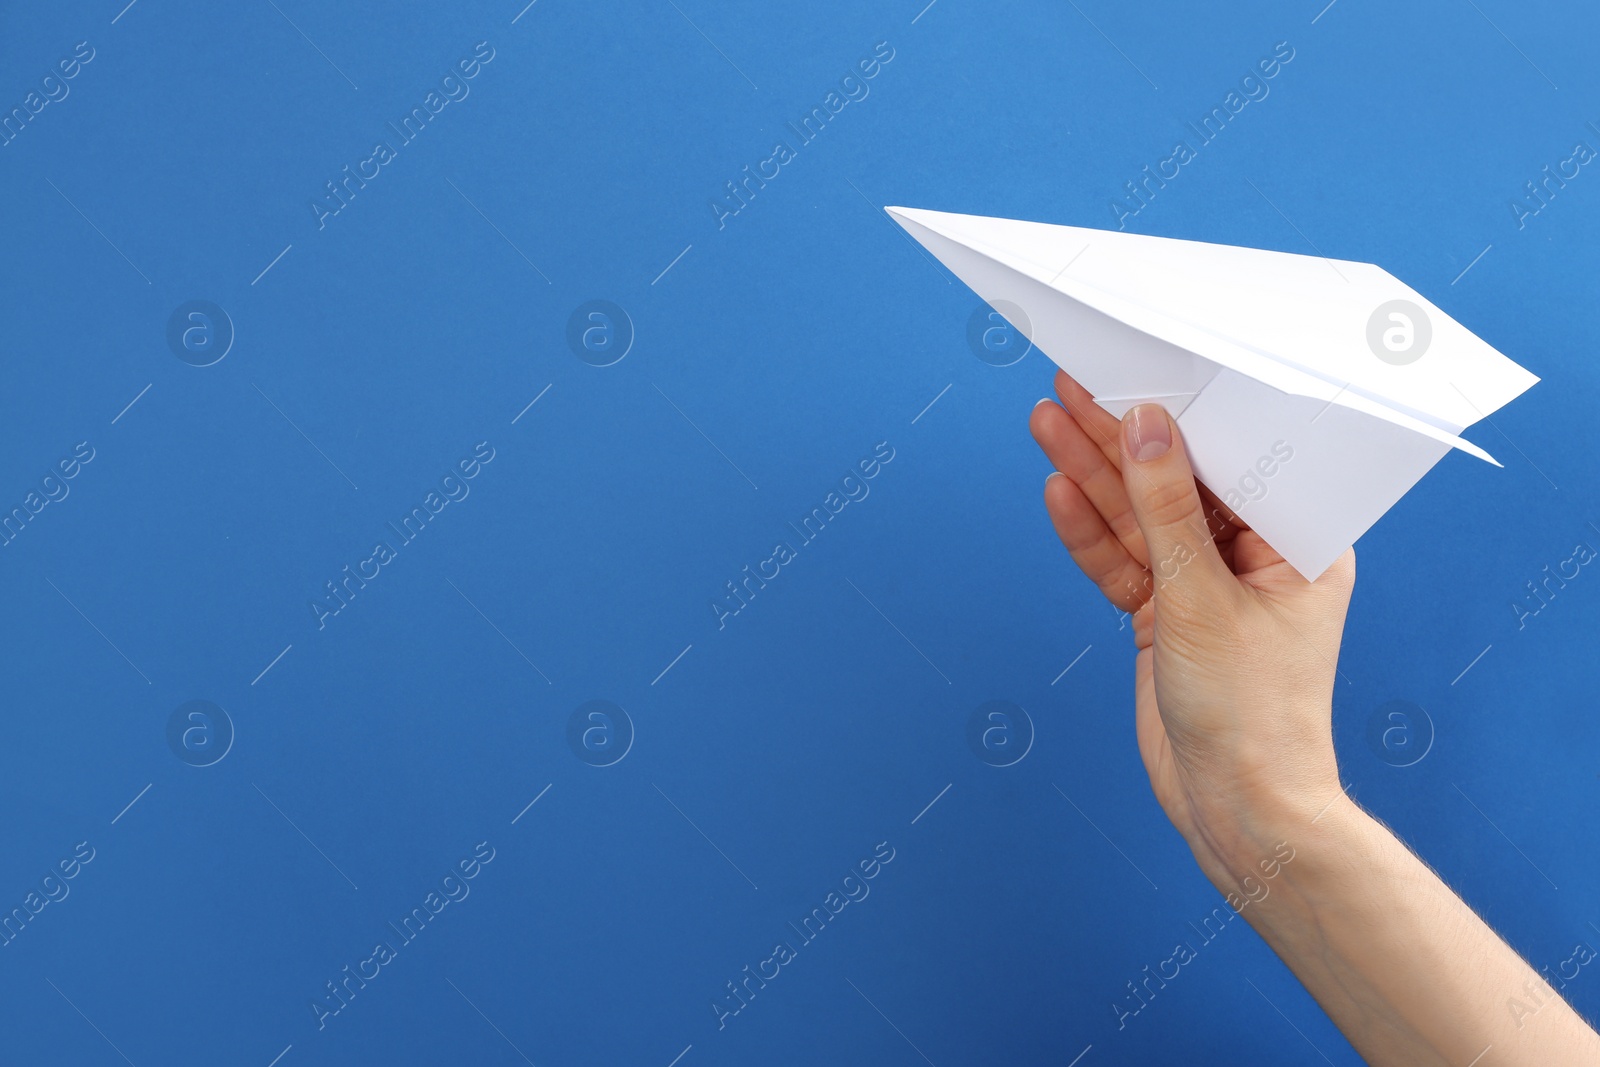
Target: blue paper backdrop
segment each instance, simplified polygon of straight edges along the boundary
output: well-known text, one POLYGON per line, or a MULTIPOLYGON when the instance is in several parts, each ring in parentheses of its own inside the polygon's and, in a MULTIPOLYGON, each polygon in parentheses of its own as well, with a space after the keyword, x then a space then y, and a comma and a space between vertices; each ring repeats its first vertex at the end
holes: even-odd
MULTIPOLYGON (((1573 157, 1600 147, 1593 7, 1478 3, 1111 4, 574 2, 341 5, 300 0, 6 4, 0 23, 5 322, 0 387, 4 713, 0 979, 6 1063, 404 1063, 1347 1064, 1358 1058, 1270 951, 1237 919, 1206 938, 1203 920, 1222 904, 1152 800, 1132 740, 1130 633, 1055 542, 1039 500, 1046 469, 1025 424, 1052 371, 1046 358, 968 342, 977 299, 889 223, 885 203, 1106 227, 1380 262, 1545 381, 1470 435, 1507 461, 1504 471, 1452 454, 1365 539, 1335 705, 1342 764, 1355 796, 1390 823, 1538 967, 1598 942, 1594 680, 1600 579, 1570 559, 1600 542, 1594 424, 1599 172, 1573 157), (1196 956, 1135 1015, 1129 988, 1183 942, 1196 956), (1144 204, 1121 198, 1183 138, 1196 155, 1144 204), (1245 103, 1209 144, 1188 127, 1234 93, 1245 103), (1268 80, 1243 81, 1276 50, 1293 54, 1268 80)), ((1600 1011, 1600 978, 1584 971, 1566 989, 1581 1010, 1600 1011)))

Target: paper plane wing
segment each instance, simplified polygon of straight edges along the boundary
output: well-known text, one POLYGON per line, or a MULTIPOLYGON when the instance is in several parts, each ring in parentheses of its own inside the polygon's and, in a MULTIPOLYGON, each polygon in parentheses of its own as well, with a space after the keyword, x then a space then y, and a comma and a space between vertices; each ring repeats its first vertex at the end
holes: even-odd
POLYGON ((1307 578, 1314 579, 1453 447, 1493 463, 1493 457, 1458 434, 1502 406, 1539 380, 1375 264, 1093 229, 893 207, 889 215, 991 305, 1011 310, 1014 325, 1118 417, 1137 403, 1160 402, 1178 419, 1198 476, 1307 578))

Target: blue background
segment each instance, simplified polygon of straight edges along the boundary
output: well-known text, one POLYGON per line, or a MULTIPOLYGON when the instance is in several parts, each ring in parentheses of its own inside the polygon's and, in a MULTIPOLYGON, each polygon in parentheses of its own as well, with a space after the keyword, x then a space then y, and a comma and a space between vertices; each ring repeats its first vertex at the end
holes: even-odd
MULTIPOLYGON (((112 2, 7 5, 0 19, 0 111, 15 107, 83 39, 95 57, 0 153, 4 214, 0 506, 13 509, 82 440, 96 456, 0 553, 5 648, 0 911, 14 909, 81 840, 96 856, 0 953, 7 1062, 116 1063, 754 1063, 1359 1063, 1311 999, 1242 921, 1204 945, 1191 926, 1222 904, 1152 799, 1133 743, 1130 634, 1056 543, 1039 500, 1046 469, 1025 424, 1053 369, 1039 352, 997 368, 967 344, 977 297, 916 249, 879 209, 889 203, 1106 228, 1114 198, 1285 40, 1295 59, 1127 225, 1135 231, 1379 262, 1545 381, 1469 435, 1507 462, 1503 471, 1453 453, 1365 537, 1334 707, 1342 767, 1350 787, 1540 968, 1600 940, 1600 862, 1586 836, 1600 798, 1592 699, 1600 580, 1584 569, 1533 616, 1511 606, 1581 543, 1600 547, 1594 420, 1599 174, 1588 166, 1521 228, 1510 203, 1580 141, 1600 148, 1592 7, 1474 2, 1192 5, 718 2, 373 4, 112 2), (322 629, 309 604, 483 440, 496 458, 322 629), (309 1005, 484 840, 496 858, 322 1030, 309 1005), (309 204, 482 41, 495 58, 322 229, 309 204), (722 1029, 710 1005, 884 841, 895 851, 869 887, 722 1029), (895 458, 746 608, 721 622, 710 605, 883 441, 895 458), (708 206, 884 40, 894 59, 734 217, 708 206), (986 766, 966 741, 973 710, 994 699, 1026 708, 1035 740, 1020 763, 986 766), (195 368, 167 344, 168 317, 197 298, 224 308, 237 336, 224 360, 195 368), (223 707, 236 737, 220 763, 192 767, 166 739, 173 709, 199 698, 223 707), (593 298, 623 308, 635 337, 621 362, 597 368, 567 344, 568 317, 593 298), (567 739, 573 710, 596 698, 625 708, 634 738, 620 763, 593 767, 567 739), (1112 1005, 1182 940, 1198 957, 1120 1030, 1112 1005), (1384 744, 1368 728, 1397 699, 1420 706, 1384 744)), ((1600 1011, 1600 978, 1584 971, 1566 989, 1581 1011, 1600 1011)))

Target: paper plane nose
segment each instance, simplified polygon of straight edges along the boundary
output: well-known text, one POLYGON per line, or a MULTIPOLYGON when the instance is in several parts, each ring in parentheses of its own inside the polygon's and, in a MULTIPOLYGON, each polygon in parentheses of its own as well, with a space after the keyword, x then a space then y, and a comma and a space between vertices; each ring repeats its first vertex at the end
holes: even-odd
POLYGON ((931 222, 942 213, 927 210, 897 206, 887 206, 883 209, 896 223, 909 230, 907 223, 915 223, 933 228, 931 222))
POLYGON ((926 209, 897 206, 887 206, 883 209, 895 221, 915 236, 918 231, 912 227, 920 227, 942 237, 964 243, 966 239, 979 233, 984 224, 999 221, 983 217, 926 209))
POLYGON ((894 221, 904 227, 909 223, 916 223, 933 228, 931 224, 941 213, 924 209, 911 208, 898 206, 887 206, 883 209, 894 221))

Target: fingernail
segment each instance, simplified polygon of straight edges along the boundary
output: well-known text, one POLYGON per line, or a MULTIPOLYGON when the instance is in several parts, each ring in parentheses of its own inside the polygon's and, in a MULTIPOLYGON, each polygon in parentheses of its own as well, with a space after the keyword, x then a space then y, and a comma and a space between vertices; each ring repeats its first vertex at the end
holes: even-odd
POLYGON ((1160 405, 1144 404, 1133 408, 1124 424, 1124 430, 1127 453, 1137 461, 1145 462, 1157 459, 1167 452, 1171 444, 1170 425, 1165 411, 1160 405))
POLYGON ((1036 408, 1041 405, 1052 402, 1052 398, 1047 397, 1039 400, 1033 407, 1036 408))
POLYGON ((1064 477, 1063 473, 1059 471, 1053 471, 1046 477, 1046 485, 1053 479, 1059 477, 1064 477))

